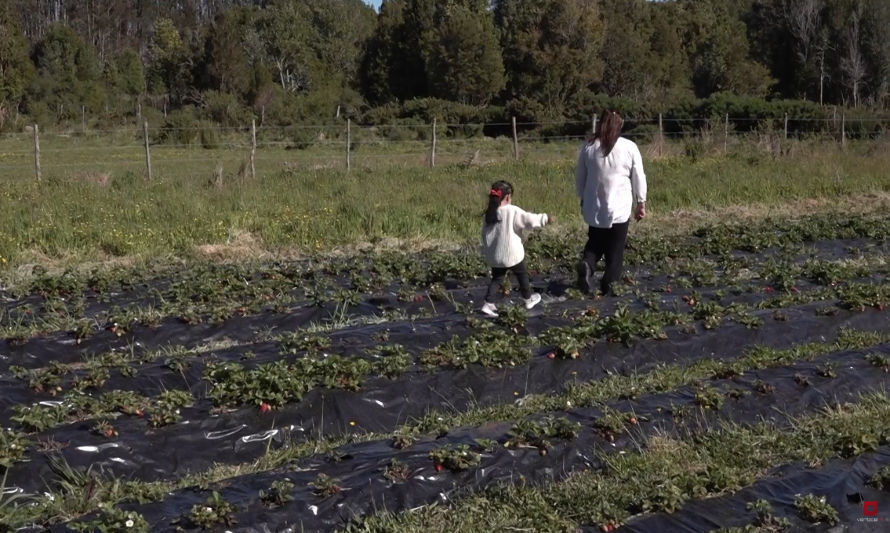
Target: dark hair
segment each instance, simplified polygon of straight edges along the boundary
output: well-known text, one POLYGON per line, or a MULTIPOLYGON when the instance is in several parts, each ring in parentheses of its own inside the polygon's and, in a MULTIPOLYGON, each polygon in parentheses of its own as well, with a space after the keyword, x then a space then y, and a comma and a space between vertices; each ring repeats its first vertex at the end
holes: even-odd
POLYGON ((512 194, 513 188, 511 184, 505 181, 500 180, 493 183, 489 192, 489 200, 485 215, 485 222, 487 226, 499 222, 497 211, 503 198, 512 194))
POLYGON ((588 142, 593 143, 596 139, 600 140, 601 150, 604 157, 609 155, 617 141, 624 123, 624 120, 620 112, 613 110, 611 111, 604 111, 601 115, 594 134, 588 142))

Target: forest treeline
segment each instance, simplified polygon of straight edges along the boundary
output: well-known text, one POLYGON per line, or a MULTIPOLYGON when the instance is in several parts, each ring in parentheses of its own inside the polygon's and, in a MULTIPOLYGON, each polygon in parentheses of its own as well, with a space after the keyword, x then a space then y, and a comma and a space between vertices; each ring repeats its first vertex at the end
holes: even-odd
POLYGON ((667 112, 679 116, 719 116, 729 111, 757 116, 791 108, 796 116, 817 115, 830 106, 884 111, 890 103, 890 0, 384 0, 378 13, 359 0, 4 0, 0 9, 0 129, 16 129, 27 123, 52 124, 80 122, 85 115, 109 124, 127 121, 143 108, 168 124, 201 122, 240 126, 254 118, 281 125, 330 121, 335 115, 380 124, 436 117, 448 121, 497 121, 510 116, 525 122, 555 122, 589 118, 591 110, 616 105, 631 113, 667 112))

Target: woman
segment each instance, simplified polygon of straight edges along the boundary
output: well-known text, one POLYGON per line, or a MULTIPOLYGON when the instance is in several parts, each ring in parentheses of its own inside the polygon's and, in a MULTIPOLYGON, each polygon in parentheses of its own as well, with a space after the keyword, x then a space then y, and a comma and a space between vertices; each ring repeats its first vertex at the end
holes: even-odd
POLYGON ((582 260, 578 265, 578 288, 585 293, 590 292, 592 274, 599 259, 605 256, 605 271, 600 282, 600 290, 604 295, 612 294, 612 285, 620 276, 623 269, 623 257, 629 222, 632 212, 638 221, 646 215, 645 205, 647 186, 640 152, 636 144, 620 135, 624 118, 616 111, 607 111, 602 114, 594 135, 581 148, 576 169, 576 192, 580 199, 583 216, 589 226, 588 239, 583 252, 582 260))

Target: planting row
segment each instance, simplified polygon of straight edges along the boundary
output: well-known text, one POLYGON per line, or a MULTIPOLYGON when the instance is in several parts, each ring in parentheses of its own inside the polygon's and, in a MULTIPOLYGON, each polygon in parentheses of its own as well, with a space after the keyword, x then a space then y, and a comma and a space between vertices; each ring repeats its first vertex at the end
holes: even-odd
MULTIPOLYGON (((770 421, 760 432, 793 436, 802 448, 782 450, 808 460, 855 456, 876 449, 890 438, 886 427, 888 399, 883 391, 886 377, 871 371, 861 352, 840 352, 814 361, 716 380, 666 393, 613 402, 607 407, 566 409, 558 416, 538 416, 509 423, 457 428, 444 433, 407 438, 403 432, 390 441, 373 441, 340 447, 323 456, 309 456, 281 469, 231 478, 200 491, 188 490, 176 493, 160 504, 126 508, 140 513, 154 529, 178 525, 185 528, 244 523, 276 529, 293 526, 319 530, 343 525, 349 517, 384 511, 398 511, 446 499, 460 498, 471 487, 474 491, 516 479, 536 484, 561 481, 565 475, 597 473, 607 478, 623 470, 614 463, 624 461, 624 452, 633 455, 637 443, 649 441, 644 454, 665 439, 674 439, 679 447, 702 446, 727 421, 745 422, 770 421), (824 427, 808 427, 801 432, 801 421, 790 423, 786 417, 797 417, 829 403, 851 401, 872 390, 880 394, 871 400, 882 415, 866 423, 824 427), (823 376, 826 367, 844 368, 842 376, 823 376), (800 432, 814 439, 803 446, 800 432), (215 510, 213 521, 202 506, 215 510), (799 376, 805 376, 812 382, 804 384, 799 376)), ((671 481, 670 486, 634 483, 635 490, 608 496, 589 516, 594 525, 619 524, 637 512, 674 511, 686 500, 741 487, 754 481, 756 473, 739 474, 737 465, 723 465, 717 460, 705 470, 693 470, 671 481)), ((890 346, 881 347, 882 354, 890 352, 890 346)))

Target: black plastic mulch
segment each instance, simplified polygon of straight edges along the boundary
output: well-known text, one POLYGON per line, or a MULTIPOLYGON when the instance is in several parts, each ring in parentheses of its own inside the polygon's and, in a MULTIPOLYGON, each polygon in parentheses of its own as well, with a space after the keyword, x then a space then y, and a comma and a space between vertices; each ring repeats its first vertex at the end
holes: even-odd
MULTIPOLYGON (((204 502, 213 489, 238 507, 237 522, 249 530, 282 530, 288 527, 310 531, 325 531, 344 526, 350 518, 381 510, 398 511, 438 501, 447 502, 464 492, 502 483, 557 481, 572 471, 601 468, 596 451, 614 452, 634 449, 651 434, 681 436, 715 429, 723 422, 745 423, 772 422, 778 428, 788 427, 789 417, 810 413, 826 405, 856 400, 861 393, 884 392, 889 377, 865 361, 864 351, 846 351, 783 367, 748 372, 732 379, 712 380, 707 383, 726 397, 720 410, 702 409, 695 402, 696 387, 683 387, 671 392, 609 403, 611 408, 634 413, 640 424, 629 426, 611 442, 593 425, 603 412, 596 408, 569 409, 556 415, 581 423, 582 433, 570 443, 553 439, 553 446, 545 456, 535 448, 506 449, 499 446, 493 453, 483 453, 480 467, 460 472, 437 471, 428 456, 430 450, 446 445, 466 444, 478 449, 478 439, 492 439, 504 444, 512 424, 495 422, 476 427, 458 428, 441 437, 427 436, 405 450, 394 449, 389 440, 352 444, 337 449, 335 454, 299 459, 291 468, 232 478, 206 490, 179 490, 160 503, 132 507, 148 518, 154 531, 172 530, 171 522, 188 514, 192 506, 204 502), (293 501, 279 509, 269 509, 258 501, 258 494, 280 478, 294 482, 293 501), (333 477, 343 490, 330 498, 317 497, 308 485, 321 473, 333 477), (393 458, 411 468, 411 478, 403 483, 393 483, 383 478, 383 471, 393 458), (820 377, 818 371, 828 362, 841 370, 835 378, 820 377), (771 384, 774 392, 763 394, 753 388, 757 380, 771 384), (807 376, 810 385, 801 385, 797 376, 807 376), (727 393, 735 390, 739 399, 732 399, 727 393), (681 409, 686 414, 680 419, 678 413, 681 409)), ((890 345, 885 344, 868 351, 890 354, 890 345)), ((177 525, 188 528, 187 521, 177 525)))

